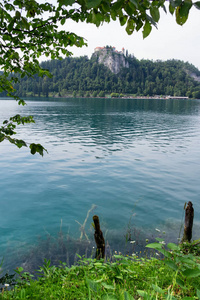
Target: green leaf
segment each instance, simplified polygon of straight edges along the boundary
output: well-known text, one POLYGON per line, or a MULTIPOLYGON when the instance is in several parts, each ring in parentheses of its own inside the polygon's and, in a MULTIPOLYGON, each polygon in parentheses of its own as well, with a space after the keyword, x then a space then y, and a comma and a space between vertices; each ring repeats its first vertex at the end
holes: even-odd
POLYGON ((197 296, 200 300, 200 290, 197 289, 197 296))
POLYGON ((187 20, 188 19, 189 11, 192 6, 192 2, 188 0, 189 1, 185 1, 181 3, 181 5, 176 8, 176 21, 179 25, 183 25, 187 20))
POLYGON ((179 278, 177 278, 176 281, 178 285, 182 288, 186 288, 184 282, 185 281, 183 281, 179 278))
POLYGON ((127 24, 126 28, 126 32, 129 34, 127 35, 131 35, 133 32, 135 28, 135 23, 133 19, 131 18, 129 18, 127 24))
POLYGON ((136 31, 138 31, 142 28, 143 24, 143 21, 142 23, 141 19, 137 19, 136 24, 136 31))
POLYGON ((20 148, 23 146, 27 147, 27 144, 22 140, 16 140, 16 145, 19 149, 20 148))
POLYGON ((5 136, 4 135, 0 133, 0 142, 3 142, 5 140, 5 136))
POLYGON ((74 3, 76 2, 73 0, 58 0, 59 4, 62 5, 68 6, 69 5, 70 6, 74 3))
POLYGON ((115 287, 113 285, 109 285, 105 283, 102 283, 102 286, 107 289, 115 290, 115 287))
POLYGON ((123 295, 123 299, 126 300, 134 300, 134 298, 126 291, 124 291, 123 295))
POLYGON ((170 294, 168 294, 165 299, 168 300, 176 300, 178 299, 170 294))
POLYGON ((102 0, 87 0, 86 3, 87 8, 89 9, 94 8, 100 5, 101 1, 102 0))
POLYGON ((61 25, 64 25, 66 20, 64 17, 61 21, 61 25))
POLYGON ((36 145, 35 144, 31 144, 29 147, 31 149, 31 153, 33 156, 36 152, 36 145))
POLYGON ((92 291, 93 290, 95 292, 97 292, 98 286, 99 283, 96 282, 87 278, 86 277, 86 281, 92 291))
POLYGON ((164 263, 168 266, 175 271, 177 271, 178 268, 176 264, 172 261, 168 260, 164 260, 164 263))
POLYGON ((170 5, 175 8, 181 5, 182 1, 183 0, 174 0, 176 1, 170 0, 170 5))
POLYGON ((110 5, 106 2, 104 2, 100 5, 102 5, 102 8, 105 13, 110 11, 110 5))
POLYGON ((187 21, 187 17, 183 16, 184 17, 181 17, 180 12, 180 7, 177 7, 176 12, 176 20, 177 24, 182 25, 187 21))
POLYGON ((31 143, 29 147, 31 150, 31 154, 33 154, 33 156, 36 152, 39 153, 42 157, 44 153, 42 152, 46 151, 47 153, 47 151, 42 145, 38 144, 36 144, 32 143, 32 145, 31 143))
POLYGON ((155 249, 158 250, 162 249, 162 244, 158 243, 149 243, 151 244, 147 244, 146 247, 149 248, 155 249))
POLYGON ((21 17, 21 13, 18 11, 16 11, 15 15, 17 19, 20 19, 21 17))
POLYGON ((131 16, 135 13, 134 12, 135 7, 134 9, 128 4, 130 3, 127 3, 124 9, 125 9, 126 13, 130 16, 131 16))
POLYGON ((123 26, 125 25, 127 20, 127 16, 124 16, 119 18, 120 22, 120 25, 123 26))
POLYGON ((138 1, 136 0, 130 0, 131 3, 134 4, 137 9, 138 7, 138 1))
POLYGON ((102 263, 98 262, 93 264, 95 265, 93 266, 100 267, 102 266, 102 263))
POLYGON ((175 9, 176 8, 172 6, 170 2, 169 7, 169 11, 173 16, 175 9))
POLYGON ((8 28, 8 32, 11 32, 14 26, 15 21, 13 18, 10 23, 7 28, 8 28))
POLYGON ((159 286, 152 284, 153 289, 158 293, 163 294, 164 294, 164 292, 159 286))
POLYGON ((142 290, 137 290, 137 292, 140 296, 146 298, 144 297, 148 297, 148 293, 142 290))
POLYGON ((163 254, 165 257, 170 258, 172 257, 172 254, 164 249, 160 249, 159 252, 163 254))
POLYGON ((123 1, 122 0, 118 0, 118 1, 114 3, 112 7, 112 11, 115 11, 116 12, 120 9, 121 10, 123 3, 123 1))
POLYGON ((190 0, 185 0, 180 6, 180 16, 182 17, 186 16, 184 17, 188 17, 189 11, 192 6, 192 1, 190 0))
POLYGON ((22 272, 23 270, 22 266, 21 268, 20 266, 17 270, 19 271, 17 272, 22 272))
POLYGON ((190 278, 195 277, 196 277, 200 276, 200 269, 185 269, 187 270, 183 271, 183 275, 190 278))
POLYGON ((157 7, 153 6, 151 6, 150 9, 150 13, 154 21, 157 22, 159 21, 160 17, 159 9, 157 7))
POLYGON ((101 23, 102 17, 100 13, 94 13, 94 12, 93 10, 92 18, 92 22, 98 27, 101 23))
POLYGON ((198 9, 200 9, 200 1, 198 1, 192 4, 198 9))
POLYGON ((143 29, 143 38, 146 38, 150 33, 152 29, 152 28, 151 24, 147 21, 146 21, 144 26, 143 29))
POLYGON ((173 243, 168 243, 167 246, 170 250, 179 250, 180 249, 179 246, 173 243))

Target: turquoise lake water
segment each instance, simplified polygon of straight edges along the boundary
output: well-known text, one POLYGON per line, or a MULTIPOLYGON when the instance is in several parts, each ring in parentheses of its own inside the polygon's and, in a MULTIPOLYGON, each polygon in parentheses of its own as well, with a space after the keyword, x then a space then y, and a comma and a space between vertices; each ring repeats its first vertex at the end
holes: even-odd
POLYGON ((33 115, 37 124, 21 126, 19 137, 31 142, 41 143, 49 152, 42 157, 38 155, 31 155, 28 149, 20 149, 6 142, 0 143, 0 199, 1 203, 0 218, 0 256, 4 258, 5 266, 11 267, 13 258, 20 264, 23 260, 23 256, 34 247, 39 249, 43 240, 50 236, 55 241, 61 226, 63 234, 78 239, 80 235, 80 223, 83 224, 88 211, 94 203, 95 209, 89 216, 86 226, 86 231, 89 237, 93 238, 93 231, 91 227, 92 215, 97 214, 100 218, 102 229, 111 248, 119 250, 123 248, 127 241, 127 232, 131 232, 129 239, 134 240, 155 237, 165 231, 167 238, 177 239, 183 219, 183 207, 185 202, 192 201, 194 206, 195 213, 193 238, 199 238, 200 220, 200 101, 196 100, 122 99, 72 99, 28 100, 26 107, 18 106, 14 100, 6 100, 2 98, 0 102, 0 121, 19 113, 23 115, 33 115))

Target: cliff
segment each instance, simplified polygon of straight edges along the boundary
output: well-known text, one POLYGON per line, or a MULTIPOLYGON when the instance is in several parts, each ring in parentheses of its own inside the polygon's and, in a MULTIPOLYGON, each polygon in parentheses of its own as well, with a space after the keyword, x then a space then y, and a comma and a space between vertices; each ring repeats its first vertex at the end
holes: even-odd
MULTIPOLYGON (((175 60, 161 61, 139 60, 133 55, 128 54, 128 50, 117 51, 111 47, 96 48, 90 60, 87 56, 79 57, 67 57, 61 61, 57 60, 46 61, 41 63, 41 67, 50 71, 54 77, 51 78, 34 76, 34 78, 29 78, 25 77, 13 85, 17 92, 18 96, 24 97, 31 95, 45 96, 52 95, 57 95, 61 96, 72 95, 83 97, 85 95, 86 97, 109 94, 114 93, 127 94, 138 96, 147 96, 162 95, 196 98, 200 99, 200 71, 194 66, 186 62, 175 60)), ((6 96, 6 94, 1 94, 1 96, 6 96)))
POLYGON ((119 73, 121 68, 129 68, 129 63, 126 58, 124 54, 124 49, 121 50, 123 51, 118 51, 113 47, 105 46, 107 47, 99 47, 95 48, 95 51, 92 56, 94 59, 96 56, 98 64, 102 64, 109 68, 114 74, 118 74, 119 73))

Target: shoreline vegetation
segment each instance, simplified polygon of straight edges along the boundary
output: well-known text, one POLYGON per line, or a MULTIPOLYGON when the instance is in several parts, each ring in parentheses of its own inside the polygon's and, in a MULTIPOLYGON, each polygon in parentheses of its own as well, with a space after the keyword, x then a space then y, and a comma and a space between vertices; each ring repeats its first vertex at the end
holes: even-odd
MULTIPOLYGON (((184 207, 185 211, 185 222, 183 240, 178 245, 174 243, 168 243, 161 237, 157 238, 152 242, 146 241, 146 250, 141 257, 134 250, 132 255, 124 255, 116 251, 107 256, 97 259, 93 257, 93 252, 87 258, 82 255, 75 254, 76 260, 73 265, 69 266, 67 262, 59 261, 55 264, 50 260, 44 259, 43 263, 36 271, 34 275, 30 272, 25 271, 23 266, 17 267, 14 274, 6 274, 0 278, 1 288, 0 299, 64 299, 84 299, 137 300, 165 299, 170 300, 182 299, 180 300, 200 299, 200 239, 192 242, 190 242, 192 231, 194 212, 192 203, 188 201, 188 205, 184 207)), ((85 226, 90 214, 96 207, 92 206, 87 215, 83 224, 79 223, 81 232, 79 242, 88 243, 89 238, 85 231, 85 226)), ((98 249, 97 227, 95 225, 95 240, 98 249)), ((133 246, 135 241, 129 241, 133 246)), ((94 221, 97 216, 93 216, 94 221)))
MULTIPOLYGON (((43 95, 34 95, 30 93, 29 93, 24 97, 25 99, 29 98, 33 98, 35 99, 40 98, 49 99, 53 98, 57 99, 70 98, 89 99, 87 98, 102 99, 131 99, 136 100, 141 99, 143 100, 148 99, 152 100, 156 99, 165 100, 197 100, 199 99, 180 96, 161 95, 149 96, 141 96, 129 95, 125 95, 114 93, 110 95, 100 96, 82 96, 70 94, 65 95, 61 96, 53 94, 49 94, 48 97, 47 97, 43 95)), ((6 97, 0 96, 0 99, 5 98, 13 99, 13 98, 5 96, 6 97)))
MULTIPOLYGON (((167 95, 161 96, 157 95, 153 96, 139 96, 123 95, 119 95, 116 93, 114 93, 110 95, 101 96, 103 97, 98 96, 94 97, 93 96, 87 97, 76 96, 78 97, 76 98, 97 98, 102 99, 100 98, 109 99, 117 98, 126 99, 145 99, 178 99, 195 99, 193 98, 186 97, 180 96, 173 96, 167 95)), ((62 98, 64 97, 57 96, 53 96, 53 95, 49 97, 56 98, 62 98)), ((64 98, 73 98, 73 95, 69 96, 65 96, 64 98)))

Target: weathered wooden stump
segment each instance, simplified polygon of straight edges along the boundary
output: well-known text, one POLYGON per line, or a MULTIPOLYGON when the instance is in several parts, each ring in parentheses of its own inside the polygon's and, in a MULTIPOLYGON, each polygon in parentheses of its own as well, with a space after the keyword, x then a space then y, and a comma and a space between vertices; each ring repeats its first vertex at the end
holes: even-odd
POLYGON ((182 242, 190 242, 192 238, 192 229, 193 225, 194 211, 192 202, 189 201, 187 206, 185 210, 185 219, 184 232, 182 240, 182 242))
POLYGON ((94 236, 97 248, 96 249, 96 254, 95 258, 97 259, 104 258, 105 256, 105 242, 102 231, 101 232, 99 218, 97 215, 94 215, 93 218, 95 229, 95 231, 94 236))

